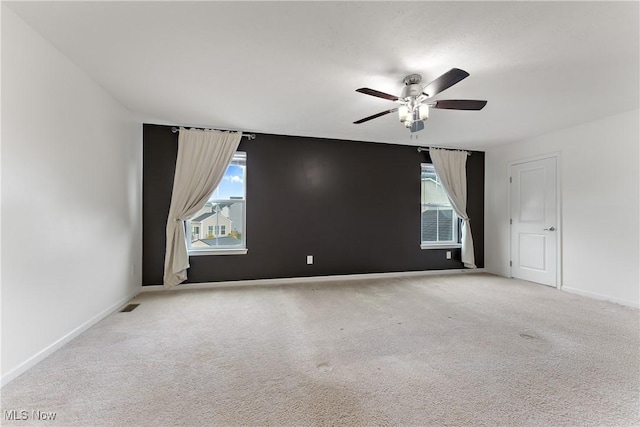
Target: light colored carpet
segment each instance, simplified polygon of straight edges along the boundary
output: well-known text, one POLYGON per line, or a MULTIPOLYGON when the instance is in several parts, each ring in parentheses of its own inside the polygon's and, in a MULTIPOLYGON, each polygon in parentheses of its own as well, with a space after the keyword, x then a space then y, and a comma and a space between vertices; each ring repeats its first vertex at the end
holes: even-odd
POLYGON ((640 353, 639 310, 565 293, 540 285, 483 274, 467 274, 333 282, 296 285, 144 293, 133 300, 141 306, 129 313, 114 313, 2 389, 3 425, 123 426, 339 425, 514 426, 639 426, 640 353), (4 419, 8 410, 28 410, 29 421, 10 421, 4 419), (32 410, 56 412, 55 421, 33 421, 32 410))

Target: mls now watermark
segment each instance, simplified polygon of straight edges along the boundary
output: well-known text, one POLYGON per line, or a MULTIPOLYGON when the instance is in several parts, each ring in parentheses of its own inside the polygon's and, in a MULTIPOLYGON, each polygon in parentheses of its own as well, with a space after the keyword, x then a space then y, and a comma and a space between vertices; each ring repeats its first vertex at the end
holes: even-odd
POLYGON ((48 412, 37 410, 27 411, 29 410, 4 410, 4 421, 25 421, 29 420, 44 421, 51 421, 55 420, 56 416, 56 412, 48 412))

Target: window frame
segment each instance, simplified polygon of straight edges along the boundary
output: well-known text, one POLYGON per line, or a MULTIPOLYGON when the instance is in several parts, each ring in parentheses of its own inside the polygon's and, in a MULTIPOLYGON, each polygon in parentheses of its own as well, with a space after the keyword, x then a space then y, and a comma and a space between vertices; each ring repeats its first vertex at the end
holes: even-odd
MULTIPOLYGON (((423 225, 422 214, 423 203, 422 184, 422 174, 424 171, 425 166, 429 167, 433 169, 433 164, 426 162, 420 162, 420 187, 421 191, 420 196, 420 249, 453 249, 462 247, 461 240, 461 220, 449 202, 447 203, 451 206, 452 216, 452 235, 455 236, 454 240, 446 241, 422 241, 422 234, 423 225)), ((435 172, 435 170, 433 170, 436 176, 436 184, 442 186, 439 178, 435 172)))
MULTIPOLYGON (((232 165, 234 161, 242 160, 244 163, 243 194, 243 199, 209 199, 208 202, 217 203, 224 203, 233 202, 242 204, 242 241, 243 245, 209 247, 205 248, 191 247, 190 234, 185 232, 186 238, 187 251, 189 256, 224 255, 240 255, 248 253, 247 242, 246 217, 247 205, 247 189, 246 185, 247 177, 247 154, 243 151, 236 151, 231 162, 227 168, 232 165)), ((185 221, 185 230, 191 230, 191 221, 189 220, 185 221)))

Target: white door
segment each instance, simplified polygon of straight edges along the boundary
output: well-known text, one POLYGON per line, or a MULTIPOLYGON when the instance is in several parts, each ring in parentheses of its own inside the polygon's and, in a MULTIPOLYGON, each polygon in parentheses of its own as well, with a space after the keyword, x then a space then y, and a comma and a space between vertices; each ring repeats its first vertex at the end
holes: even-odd
POLYGON ((552 158, 530 161, 512 165, 510 178, 511 202, 511 276, 517 278, 556 287, 557 283, 557 240, 558 236, 557 187, 557 158, 552 158))

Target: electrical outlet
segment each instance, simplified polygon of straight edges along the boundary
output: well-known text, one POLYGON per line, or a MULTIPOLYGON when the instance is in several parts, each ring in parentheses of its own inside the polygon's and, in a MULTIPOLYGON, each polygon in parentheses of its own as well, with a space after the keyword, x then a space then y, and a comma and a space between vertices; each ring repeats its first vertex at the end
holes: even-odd
POLYGON ((130 272, 131 276, 135 276, 135 264, 132 264, 131 266, 131 270, 130 272))
POLYGON ((307 258, 307 263, 308 265, 312 265, 313 263, 313 255, 308 255, 307 258))
POLYGON ((446 259, 451 259, 452 257, 452 253, 451 251, 447 251, 446 254, 446 259))

